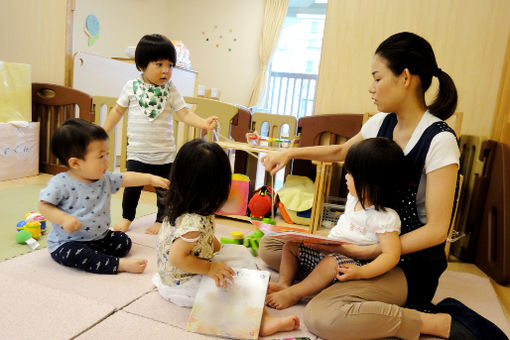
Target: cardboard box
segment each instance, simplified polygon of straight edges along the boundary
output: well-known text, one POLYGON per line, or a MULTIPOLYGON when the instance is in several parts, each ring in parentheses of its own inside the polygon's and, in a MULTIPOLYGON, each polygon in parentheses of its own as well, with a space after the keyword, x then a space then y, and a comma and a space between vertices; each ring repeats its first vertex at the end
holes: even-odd
POLYGON ((0 123, 0 181, 35 175, 39 174, 39 144, 40 122, 32 123, 24 122, 24 124, 0 123))

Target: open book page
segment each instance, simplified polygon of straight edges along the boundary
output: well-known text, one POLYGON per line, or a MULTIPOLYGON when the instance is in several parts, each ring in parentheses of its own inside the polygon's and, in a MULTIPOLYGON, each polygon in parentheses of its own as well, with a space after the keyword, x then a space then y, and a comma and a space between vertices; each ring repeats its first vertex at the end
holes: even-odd
POLYGON ((189 318, 186 329, 193 332, 239 339, 257 339, 258 337, 269 279, 269 272, 249 269, 235 269, 236 273, 235 280, 226 288, 218 288, 212 278, 204 276, 201 281, 189 318))
POLYGON ((345 242, 328 238, 329 237, 313 234, 311 234, 297 228, 289 227, 278 226, 264 223, 257 221, 257 223, 254 223, 265 235, 280 239, 285 241, 289 241, 303 243, 303 242, 310 243, 322 244, 327 245, 335 245, 344 244, 345 242))
POLYGON ((256 219, 251 219, 250 222, 258 228, 265 232, 263 229, 267 230, 268 232, 277 233, 281 232, 294 231, 310 235, 312 235, 304 229, 306 227, 301 227, 281 226, 268 224, 256 219))

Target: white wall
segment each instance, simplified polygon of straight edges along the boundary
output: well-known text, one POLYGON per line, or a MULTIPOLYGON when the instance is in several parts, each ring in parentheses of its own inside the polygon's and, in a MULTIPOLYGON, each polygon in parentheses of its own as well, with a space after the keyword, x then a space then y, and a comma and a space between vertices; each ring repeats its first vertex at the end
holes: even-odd
POLYGON ((123 56, 127 46, 135 45, 144 34, 159 33, 166 35, 170 40, 181 40, 190 51, 192 69, 198 72, 199 84, 220 89, 222 101, 243 105, 247 105, 256 72, 258 68, 258 52, 263 16, 264 0, 107 0, 76 0, 76 9, 74 17, 73 51, 79 51, 108 57, 113 56, 123 56), (100 23, 99 38, 92 46, 88 46, 88 38, 83 30, 86 17, 90 14, 95 14, 100 23))
POLYGON ((216 0, 212 1, 196 0, 171 0, 168 24, 168 35, 171 39, 183 41, 190 51, 190 57, 193 69, 199 72, 199 84, 207 86, 221 89, 221 100, 247 106, 256 73, 258 69, 258 56, 260 36, 262 28, 264 4, 264 0, 216 0))
POLYGON ((76 0, 73 27, 73 52, 79 51, 106 57, 119 56, 125 56, 124 52, 127 46, 136 45, 140 38, 146 34, 157 33, 165 33, 168 19, 167 15, 170 1, 168 0, 76 0), (88 37, 84 31, 86 18, 89 14, 93 14, 98 18, 100 25, 99 37, 92 46, 88 46, 88 37))
MULTIPOLYGON (((360 113, 377 111, 368 94, 368 88, 371 81, 370 66, 376 47, 390 35, 402 31, 409 31, 417 33, 427 39, 433 47, 439 67, 453 78, 457 88, 459 97, 457 111, 464 112, 461 133, 485 136, 490 135, 507 42, 510 32, 510 1, 506 0, 426 0, 335 0, 328 3, 321 61, 318 79, 314 114, 337 113, 360 113)), ((431 103, 435 94, 436 78, 427 94, 427 102, 431 103)))
POLYGON ((10 62, 31 64, 31 81, 52 83, 62 85, 64 84, 65 63, 65 45, 66 1, 62 0, 0 0, 0 60, 10 62))

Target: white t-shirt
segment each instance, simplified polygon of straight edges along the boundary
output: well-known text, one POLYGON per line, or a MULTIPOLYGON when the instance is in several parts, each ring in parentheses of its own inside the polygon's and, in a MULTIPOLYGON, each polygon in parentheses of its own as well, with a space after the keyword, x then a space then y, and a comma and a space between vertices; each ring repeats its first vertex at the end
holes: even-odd
MULTIPOLYGON (((460 154, 456 138, 451 132, 439 132, 432 140, 426 157, 423 171, 418 188, 417 197, 417 207, 419 220, 423 223, 426 223, 425 202, 426 174, 451 164, 455 164, 459 165, 459 160, 460 154)), ((406 156, 412 150, 426 129, 432 124, 442 120, 426 111, 414 131, 408 143, 403 151, 406 156)), ((389 114, 381 112, 370 118, 362 127, 361 132, 364 139, 376 137, 384 119, 389 114)))
POLYGON ((163 111, 153 120, 148 119, 141 109, 138 101, 133 89, 133 82, 136 80, 130 80, 124 86, 117 102, 118 105, 128 108, 128 118, 127 135, 128 139, 127 154, 127 159, 139 161, 148 164, 166 164, 174 161, 176 149, 173 133, 173 112, 184 108, 186 105, 183 98, 170 79, 169 84, 169 91, 167 103, 163 111))
POLYGON ((386 211, 377 211, 374 206, 367 207, 363 210, 353 211, 359 199, 348 193, 344 214, 341 215, 335 227, 333 227, 328 236, 330 238, 360 245, 368 245, 378 243, 378 238, 376 234, 397 231, 400 235, 401 223, 399 216, 396 211, 390 208, 386 208, 386 211))

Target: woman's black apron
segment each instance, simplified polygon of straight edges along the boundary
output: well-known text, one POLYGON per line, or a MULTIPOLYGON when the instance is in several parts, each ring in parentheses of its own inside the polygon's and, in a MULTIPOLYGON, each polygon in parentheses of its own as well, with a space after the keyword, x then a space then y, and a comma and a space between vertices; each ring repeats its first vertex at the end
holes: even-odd
MULTIPOLYGON (((426 311, 434 309, 431 302, 436 290, 439 278, 447 266, 447 260, 445 254, 445 243, 410 254, 402 255, 399 265, 404 271, 408 285, 408 294, 405 307, 426 311)), ((419 228, 424 225, 418 219, 416 203, 416 198, 418 187, 425 163, 426 156, 434 136, 441 132, 447 131, 456 134, 444 121, 432 123, 424 132, 412 150, 406 156, 409 183, 406 189, 399 193, 400 198, 395 209, 401 218, 401 235, 419 228)), ((393 131, 397 123, 397 115, 393 113, 386 116, 376 136, 393 139, 393 131)))

